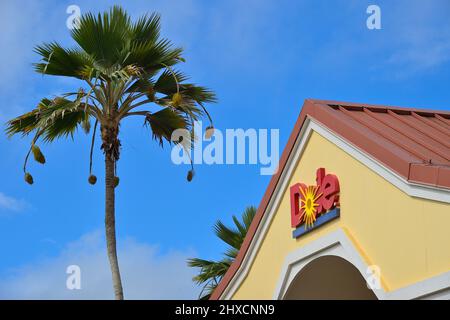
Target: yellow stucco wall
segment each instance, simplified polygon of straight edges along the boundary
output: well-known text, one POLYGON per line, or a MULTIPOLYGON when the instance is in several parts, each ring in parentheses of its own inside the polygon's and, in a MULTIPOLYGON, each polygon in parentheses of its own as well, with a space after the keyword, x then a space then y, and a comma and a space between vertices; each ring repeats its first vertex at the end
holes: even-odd
POLYGON ((290 224, 290 200, 289 189, 284 191, 283 198, 271 223, 270 227, 247 276, 232 299, 271 299, 273 295, 285 258, 289 253, 314 240, 339 228, 343 228, 350 234, 354 244, 369 263, 378 265, 381 269, 382 283, 387 291, 393 290, 450 270, 450 204, 410 197, 354 158, 315 132, 313 132, 290 180, 289 186, 300 181, 310 185, 315 185, 316 168, 325 167, 327 172, 336 174, 339 178, 341 190, 341 217, 297 239, 293 239, 290 224))

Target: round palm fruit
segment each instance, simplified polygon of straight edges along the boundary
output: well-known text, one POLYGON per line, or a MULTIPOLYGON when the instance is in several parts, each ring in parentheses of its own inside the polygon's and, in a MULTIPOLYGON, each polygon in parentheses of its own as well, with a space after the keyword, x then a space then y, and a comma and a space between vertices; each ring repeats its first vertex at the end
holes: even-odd
POLYGON ((38 163, 45 164, 46 161, 44 156, 39 147, 35 145, 33 145, 32 148, 32 150, 34 158, 38 163))
POLYGON ((25 173, 25 174, 24 178, 27 183, 31 185, 35 182, 34 181, 32 175, 29 173, 25 173))
POLYGON ((172 98, 172 103, 174 106, 178 106, 180 105, 182 101, 182 97, 180 93, 178 92, 174 94, 172 98))
POLYGON ((194 176, 194 170, 189 170, 187 176, 187 181, 190 182, 191 182, 194 176))
POLYGON ((91 174, 88 179, 88 181, 91 185, 95 185, 97 181, 97 177, 96 176, 91 174))
POLYGON ((206 127, 205 136, 206 139, 211 139, 212 135, 213 137, 214 132, 214 128, 211 124, 210 126, 206 127))
POLYGON ((85 133, 88 134, 90 132, 91 124, 89 120, 84 120, 82 123, 82 127, 85 133))
POLYGON ((114 183, 114 187, 116 188, 119 184, 120 180, 119 177, 115 176, 113 181, 114 183))

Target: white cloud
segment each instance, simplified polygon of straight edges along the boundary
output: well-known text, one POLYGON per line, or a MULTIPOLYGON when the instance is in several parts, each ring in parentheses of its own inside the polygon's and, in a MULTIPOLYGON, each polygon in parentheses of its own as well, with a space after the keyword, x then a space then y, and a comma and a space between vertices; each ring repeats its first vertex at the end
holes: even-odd
POLYGON ((7 195, 1 192, 0 193, 0 209, 3 209, 7 211, 19 212, 25 209, 28 205, 25 201, 20 199, 20 200, 13 197, 7 195))
MULTIPOLYGON (((12 274, 0 280, 0 299, 113 299, 113 293, 111 277, 102 232, 96 231, 83 236, 78 240, 67 245, 57 257, 52 258, 25 266, 11 272, 12 274), (66 269, 69 265, 78 265, 81 269, 81 290, 70 290, 65 287, 67 278, 66 269)), ((196 271, 186 265, 186 259, 195 256, 194 252, 173 251, 164 254, 160 254, 157 246, 150 245, 130 239, 119 240, 120 244, 118 252, 125 297, 127 299, 196 299, 200 290, 191 281, 196 271)))
POLYGON ((394 51, 386 62, 391 65, 396 65, 402 68, 402 74, 408 74, 431 69, 450 61, 450 24, 447 16, 450 9, 450 4, 445 0, 430 1, 413 3, 409 1, 400 2, 393 6, 391 14, 392 18, 387 25, 385 31, 390 33, 392 46, 394 51))
POLYGON ((434 42, 428 42, 424 44, 413 44, 415 43, 408 44, 407 48, 394 53, 387 61, 391 64, 395 64, 408 68, 406 74, 426 70, 440 65, 450 60, 450 43, 442 41, 438 41, 434 42))

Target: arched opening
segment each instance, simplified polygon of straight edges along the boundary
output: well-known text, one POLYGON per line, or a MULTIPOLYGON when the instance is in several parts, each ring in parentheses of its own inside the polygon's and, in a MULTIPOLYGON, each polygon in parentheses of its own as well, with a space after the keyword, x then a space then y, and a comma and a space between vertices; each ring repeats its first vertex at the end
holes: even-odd
POLYGON ((320 257, 307 264, 299 273, 291 283, 284 297, 287 300, 314 299, 332 299, 339 300, 346 299, 373 300, 377 299, 373 291, 368 288, 365 280, 356 267, 346 260, 340 257, 331 255, 320 257))

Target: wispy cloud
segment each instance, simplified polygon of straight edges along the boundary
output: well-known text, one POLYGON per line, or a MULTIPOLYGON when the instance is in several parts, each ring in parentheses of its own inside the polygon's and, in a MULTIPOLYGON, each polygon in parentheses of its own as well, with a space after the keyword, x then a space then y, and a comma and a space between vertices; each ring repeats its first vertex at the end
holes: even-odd
POLYGON ((21 199, 17 199, 13 197, 7 195, 1 192, 0 193, 0 215, 2 210, 3 211, 14 212, 19 212, 23 210, 28 206, 27 202, 21 199))
POLYGON ((369 30, 366 26, 367 15, 365 9, 374 2, 354 0, 342 7, 343 11, 337 14, 341 19, 348 18, 347 23, 335 27, 333 32, 325 35, 320 41, 314 43, 315 47, 315 57, 311 57, 311 64, 322 70, 337 70, 349 74, 349 71, 359 68, 365 68, 372 71, 371 76, 383 78, 394 79, 411 77, 437 70, 450 61, 450 21, 447 16, 450 11, 450 2, 446 0, 412 1, 407 0, 389 1, 377 1, 376 4, 380 6, 382 30, 369 30))
POLYGON ((396 3, 386 15, 391 17, 387 22, 386 30, 391 38, 391 53, 387 60, 388 66, 396 66, 401 70, 401 74, 406 75, 422 71, 426 71, 450 61, 450 23, 448 19, 448 12, 450 12, 450 3, 445 0, 434 0, 430 1, 419 1, 415 2, 407 1, 396 3))
MULTIPOLYGON (((111 277, 104 243, 101 231, 97 231, 86 234, 76 241, 65 246, 57 257, 33 263, 15 270, 8 276, 0 280, 0 299, 113 299, 113 293, 111 277), (70 290, 66 288, 67 275, 66 270, 69 265, 78 265, 81 269, 81 290, 70 290)), ((125 239, 118 242, 121 244, 118 251, 125 296, 128 299, 196 299, 199 291, 191 280, 195 271, 186 265, 186 259, 196 254, 190 251, 174 251, 162 254, 157 246, 139 242, 133 239, 125 239)))

